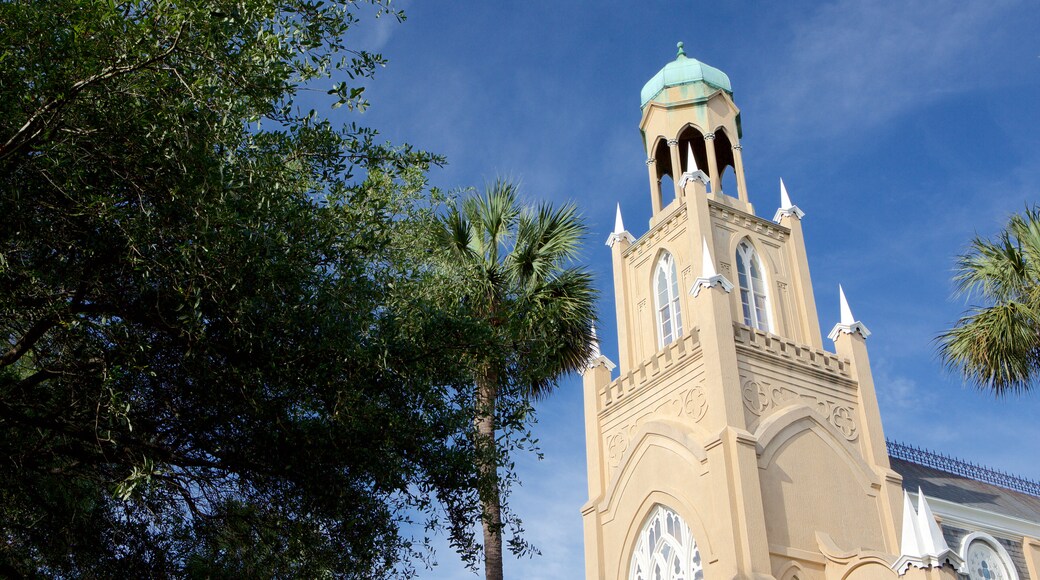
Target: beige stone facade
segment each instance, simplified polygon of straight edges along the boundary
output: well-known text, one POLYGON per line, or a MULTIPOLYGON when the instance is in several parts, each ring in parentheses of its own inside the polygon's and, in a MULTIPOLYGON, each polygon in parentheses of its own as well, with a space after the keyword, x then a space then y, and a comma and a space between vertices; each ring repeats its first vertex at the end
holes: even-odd
MULTIPOLYGON (((636 240, 620 228, 611 237, 619 352, 618 377, 612 378, 613 364, 601 357, 584 374, 589 500, 583 509, 587 578, 655 578, 653 566, 675 566, 660 577, 716 580, 733 578, 830 579, 956 578, 955 560, 897 570, 902 548, 904 497, 900 475, 891 468, 869 361, 864 326, 846 321, 836 329, 833 353, 824 350, 798 209, 782 207, 775 222, 756 216, 747 196, 740 145, 739 111, 728 91, 694 79, 662 90, 644 105, 640 126, 645 142, 653 213, 648 230, 636 240), (656 555, 648 553, 646 533, 659 525, 673 545, 656 555), (721 192, 725 172, 735 173, 736 192, 721 192)), ((1024 549, 1031 578, 1040 560, 1040 543, 1027 539, 1024 549)))

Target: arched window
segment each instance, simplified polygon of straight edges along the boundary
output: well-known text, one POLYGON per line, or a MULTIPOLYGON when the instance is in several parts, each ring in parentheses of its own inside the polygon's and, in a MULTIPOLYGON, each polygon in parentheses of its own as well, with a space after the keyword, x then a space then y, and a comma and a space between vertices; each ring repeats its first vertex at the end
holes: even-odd
POLYGON ((682 335, 682 325, 679 301, 679 294, 675 263, 673 257, 668 253, 664 253, 659 259, 655 273, 654 282, 657 310, 657 323, 659 343, 659 348, 666 346, 682 335))
POLYGON ((736 256, 741 301, 744 321, 746 325, 768 332, 772 330, 770 320, 768 297, 761 262, 753 246, 745 240, 738 245, 736 256))
POLYGON ((639 536, 630 563, 629 580, 703 580, 703 568, 698 548, 686 523, 673 511, 658 504, 650 515, 639 536))
POLYGON ((959 571, 971 580, 1018 580, 1018 573, 1007 551, 995 537, 982 532, 973 532, 964 537, 961 541, 960 555, 964 563, 959 571))

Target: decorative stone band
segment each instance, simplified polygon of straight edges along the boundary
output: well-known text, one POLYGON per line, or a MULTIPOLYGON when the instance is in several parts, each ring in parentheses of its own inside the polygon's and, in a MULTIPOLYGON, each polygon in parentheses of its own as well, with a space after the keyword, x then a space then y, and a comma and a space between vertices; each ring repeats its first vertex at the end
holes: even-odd
POLYGON ((707 140, 713 140, 715 139, 715 135, 713 132, 709 132, 704 134, 704 139, 707 140))
POLYGON ((804 218, 805 214, 798 206, 794 205, 786 208, 779 208, 774 215, 773 222, 780 223, 782 217, 789 216, 795 216, 800 220, 804 218))
POLYGON ((614 243, 615 243, 623 239, 628 241, 631 245, 636 239, 630 233, 626 231, 618 232, 611 233, 608 237, 605 244, 609 247, 613 247, 614 243))
POLYGON ((655 164, 656 163, 656 159, 654 158, 648 158, 645 163, 647 164, 645 165, 651 166, 655 164))
POLYGON ((601 354, 600 356, 590 359, 586 365, 586 370, 591 370, 599 366, 604 366, 608 371, 612 371, 617 367, 611 360, 601 354))
POLYGON ((732 149, 738 151, 742 150, 742 146, 738 144, 732 146, 732 149))
POLYGON ((709 182, 709 178, 701 169, 693 172, 684 172, 680 180, 679 187, 684 188, 687 183, 691 181, 701 181, 706 187, 709 182))
POLYGON ((695 298, 703 288, 711 288, 720 285, 725 292, 730 293, 734 287, 733 284, 720 274, 718 274, 708 277, 700 277, 695 280, 691 289, 691 293, 695 298))
POLYGON ((828 338, 833 341, 837 340, 840 333, 851 334, 858 331, 864 339, 870 336, 870 332, 862 322, 857 321, 850 324, 844 324, 840 323, 836 324, 828 335, 828 338))
POLYGON ((676 147, 678 144, 678 140, 674 139, 669 139, 671 140, 667 140, 667 145, 670 147, 676 147))

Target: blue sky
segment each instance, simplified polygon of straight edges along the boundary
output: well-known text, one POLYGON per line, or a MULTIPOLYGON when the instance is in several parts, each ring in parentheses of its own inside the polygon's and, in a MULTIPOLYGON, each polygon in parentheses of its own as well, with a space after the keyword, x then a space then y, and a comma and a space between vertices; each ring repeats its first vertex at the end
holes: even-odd
MULTIPOLYGON (((770 218, 778 204, 778 179, 783 176, 793 199, 807 214, 803 222, 823 334, 838 320, 837 285, 843 284, 855 314, 873 331, 868 344, 887 436, 1040 480, 1040 393, 1003 400, 970 389, 941 368, 934 354, 933 336, 954 322, 966 305, 953 297, 949 280, 955 257, 975 233, 993 235, 1008 215, 1040 200, 1040 5, 1035 0, 840 0, 829 2, 650 2, 404 2, 409 19, 401 26, 386 19, 370 23, 355 41, 384 53, 391 62, 368 86, 372 107, 356 121, 379 129, 385 137, 446 155, 449 165, 430 174, 438 187, 477 186, 498 176, 519 178, 530 201, 575 202, 590 228, 584 260, 602 289, 599 329, 605 355, 617 360, 609 252, 603 243, 612 228, 615 204, 620 202, 629 231, 644 234, 651 207, 639 127, 639 89, 675 55, 675 42, 683 40, 688 54, 728 73, 743 120, 743 150, 750 197, 759 215, 770 218)), ((584 577, 580 507, 587 499, 580 378, 570 376, 539 409, 543 461, 519 457, 523 485, 512 499, 542 557, 507 563, 507 576, 527 579, 584 577)), ((419 574, 423 578, 471 578, 448 548, 440 549, 436 569, 419 574)))

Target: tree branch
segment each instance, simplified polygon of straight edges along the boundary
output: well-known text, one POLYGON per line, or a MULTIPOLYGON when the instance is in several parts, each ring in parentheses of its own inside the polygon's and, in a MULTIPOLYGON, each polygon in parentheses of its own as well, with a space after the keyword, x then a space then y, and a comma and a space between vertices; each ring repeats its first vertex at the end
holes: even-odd
POLYGON ((65 95, 52 99, 35 112, 0 148, 0 161, 2 161, 33 141, 58 117, 62 109, 72 102, 79 94, 92 85, 126 74, 135 72, 166 58, 175 51, 187 23, 182 22, 172 42, 168 48, 156 56, 134 64, 119 66, 114 66, 73 84, 65 95))

